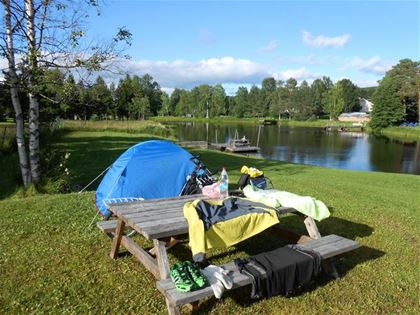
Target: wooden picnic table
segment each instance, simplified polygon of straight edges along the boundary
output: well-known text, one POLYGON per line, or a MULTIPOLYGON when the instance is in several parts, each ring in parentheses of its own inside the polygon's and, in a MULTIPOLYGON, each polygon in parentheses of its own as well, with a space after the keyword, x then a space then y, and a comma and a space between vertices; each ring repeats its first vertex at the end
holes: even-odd
MULTIPOLYGON (((184 203, 205 197, 202 195, 191 195, 180 197, 145 200, 132 202, 114 204, 110 205, 110 210, 117 219, 117 221, 110 255, 114 260, 117 256, 121 245, 125 248, 132 254, 159 280, 170 279, 170 266, 167 254, 167 250, 177 242, 175 238, 188 233, 188 223, 183 214, 184 203), (142 247, 131 238, 123 233, 127 227, 131 228, 147 239, 153 241, 154 248, 148 250, 142 247)), ((309 217, 304 217, 304 223, 308 232, 309 236, 299 236, 294 238, 294 242, 305 241, 320 238, 321 236, 313 219, 309 217)), ((277 208, 280 215, 296 212, 294 208, 277 208)), ((281 236, 287 237, 291 235, 291 231, 282 231, 281 236)), ((172 313, 173 307, 166 297, 169 312, 172 313)))

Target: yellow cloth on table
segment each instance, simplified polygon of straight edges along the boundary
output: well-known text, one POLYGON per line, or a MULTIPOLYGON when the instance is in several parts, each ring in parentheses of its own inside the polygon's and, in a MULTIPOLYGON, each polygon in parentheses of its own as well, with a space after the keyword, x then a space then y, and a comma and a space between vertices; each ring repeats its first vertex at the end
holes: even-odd
MULTIPOLYGON (((209 229, 205 230, 205 224, 200 218, 195 206, 202 200, 194 200, 196 201, 186 203, 183 210, 185 219, 187 219, 189 228, 189 244, 194 256, 201 253, 205 253, 208 249, 215 248, 223 248, 231 246, 238 243, 263 231, 273 225, 279 223, 278 216, 276 210, 259 203, 256 208, 261 212, 250 212, 239 216, 212 224, 209 229)), ((223 200, 217 201, 206 201, 209 205, 223 205, 223 200)), ((238 199, 246 200, 247 199, 239 198, 238 199)))
POLYGON ((252 178, 258 177, 263 175, 263 172, 257 169, 252 167, 248 167, 245 165, 243 165, 241 169, 241 173, 246 174, 247 174, 252 178))

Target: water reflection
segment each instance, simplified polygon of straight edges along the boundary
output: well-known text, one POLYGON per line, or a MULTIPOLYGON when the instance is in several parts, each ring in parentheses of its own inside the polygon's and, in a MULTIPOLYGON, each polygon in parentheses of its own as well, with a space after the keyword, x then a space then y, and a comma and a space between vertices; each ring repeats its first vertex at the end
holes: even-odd
POLYGON ((177 138, 181 141, 192 141, 227 142, 232 139, 237 131, 240 137, 246 135, 250 140, 252 144, 257 144, 262 148, 257 155, 269 159, 278 160, 336 168, 369 171, 375 171, 420 174, 420 142, 404 143, 386 138, 361 133, 347 132, 326 132, 318 128, 267 126, 258 126, 246 124, 227 124, 217 125, 213 124, 188 122, 172 124, 177 138), (259 127, 260 129, 260 136, 258 140, 259 127))

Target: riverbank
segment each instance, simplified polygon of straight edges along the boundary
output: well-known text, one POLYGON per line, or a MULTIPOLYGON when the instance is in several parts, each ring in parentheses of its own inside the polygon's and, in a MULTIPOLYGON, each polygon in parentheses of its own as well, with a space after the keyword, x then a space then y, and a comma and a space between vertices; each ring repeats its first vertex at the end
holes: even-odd
MULTIPOLYGON (((265 118, 242 118, 226 117, 208 118, 210 119, 201 118, 171 117, 152 117, 151 120, 162 123, 179 122, 193 122, 219 124, 241 123, 248 124, 261 124, 261 120, 265 118)), ((304 127, 322 128, 329 127, 345 127, 349 128, 353 127, 352 122, 346 122, 332 121, 325 119, 321 119, 301 121, 284 119, 277 120, 277 123, 281 126, 304 127)), ((390 127, 382 129, 382 130, 378 133, 389 138, 404 141, 420 141, 420 127, 390 127)), ((364 128, 364 132, 369 133, 373 133, 372 129, 367 126, 364 128)), ((266 119, 272 119, 271 117, 266 119)))
MULTIPOLYGON (((418 306, 420 259, 418 253, 420 229, 420 176, 349 171, 272 161, 205 150, 194 150, 212 171, 226 165, 232 184, 238 181, 240 167, 244 164, 262 169, 278 188, 304 195, 310 195, 324 201, 332 212, 332 216, 318 224, 321 234, 337 234, 358 241, 362 247, 338 259, 337 266, 343 277, 337 281, 323 276, 305 291, 291 298, 277 297, 249 302, 249 288, 227 292, 221 301, 210 299, 201 306, 200 311, 221 314, 276 314, 280 310, 285 313, 304 314, 313 312, 334 314, 389 313, 416 313, 418 306)), ((130 255, 123 255, 114 261, 109 258, 111 241, 96 229, 87 228, 95 212, 92 191, 80 194, 39 195, 27 198, 6 198, 0 202, 0 227, 1 269, 0 308, 4 314, 29 313, 124 313, 161 314, 166 312, 165 300, 155 288, 153 277, 130 255)), ((84 185, 95 177, 129 146, 151 137, 146 135, 121 132, 85 131, 68 132, 56 144, 58 148, 70 153, 69 166, 73 184, 84 185)), ((213 250, 208 254, 212 262, 218 264, 273 248, 285 244, 270 233, 262 234, 227 250, 213 250)), ((190 257, 187 243, 183 242, 170 251, 171 264, 190 257)), ((297 218, 287 217, 280 222, 292 228, 302 227, 297 218)), ((4 189, 3 181, 0 189, 4 189)))

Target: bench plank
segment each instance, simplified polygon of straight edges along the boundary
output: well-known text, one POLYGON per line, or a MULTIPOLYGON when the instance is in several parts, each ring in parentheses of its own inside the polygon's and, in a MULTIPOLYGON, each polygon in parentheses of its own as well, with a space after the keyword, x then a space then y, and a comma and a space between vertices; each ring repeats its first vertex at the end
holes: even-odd
POLYGON ((108 221, 98 221, 96 225, 104 234, 116 232, 115 231, 117 224, 117 220, 110 220, 108 221))
MULTIPOLYGON (((301 245, 314 250, 318 251, 323 259, 327 259, 332 257, 352 250, 361 246, 356 242, 333 234, 318 239, 312 240, 302 244, 301 245)), ((162 292, 172 305, 177 306, 194 302, 206 297, 214 295, 211 287, 206 287, 202 289, 187 293, 177 291, 171 279, 166 279, 157 282, 157 287, 160 292, 162 292)), ((231 276, 233 279, 233 288, 241 287, 250 284, 251 280, 246 276, 237 271, 233 262, 221 266, 224 268, 232 271, 231 276)))

